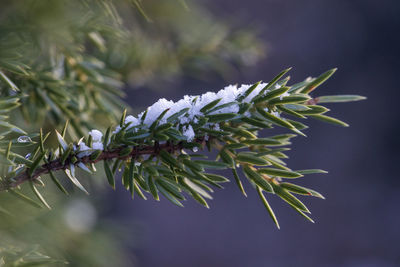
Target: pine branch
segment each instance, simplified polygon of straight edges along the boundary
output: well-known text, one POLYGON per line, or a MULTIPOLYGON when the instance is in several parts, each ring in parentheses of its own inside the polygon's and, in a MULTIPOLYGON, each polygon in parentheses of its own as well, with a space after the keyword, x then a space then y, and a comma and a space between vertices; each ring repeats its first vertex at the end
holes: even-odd
MULTIPOLYGON (((7 149, 1 150, 10 166, 8 171, 1 181, 0 191, 6 190, 32 203, 31 199, 20 194, 16 188, 28 180, 32 190, 45 207, 50 207, 33 183, 41 183, 40 176, 49 173, 53 181, 64 193, 66 191, 52 173, 59 170, 63 170, 72 183, 83 191, 88 193, 75 176, 75 169, 79 168, 90 173, 95 170, 94 164, 102 160, 107 180, 111 187, 115 188, 115 176, 118 171, 122 171, 122 183, 132 196, 136 194, 145 199, 142 190, 149 193, 158 201, 160 193, 173 203, 181 207, 186 194, 190 196, 202 205, 208 208, 207 198, 211 199, 212 187, 223 188, 220 184, 231 180, 222 176, 205 172, 206 169, 231 169, 240 191, 247 196, 237 169, 241 171, 257 192, 273 221, 279 227, 276 217, 263 192, 276 195, 286 202, 297 212, 308 220, 314 222, 307 214, 310 210, 293 194, 325 198, 315 190, 284 181, 288 179, 297 179, 311 173, 325 173, 321 170, 291 170, 285 163, 287 146, 291 144, 290 139, 298 135, 306 136, 302 131, 308 127, 297 120, 288 119, 287 115, 301 120, 309 117, 342 126, 349 126, 345 122, 326 115, 329 109, 316 103, 344 102, 361 100, 365 97, 351 95, 310 97, 311 93, 334 73, 335 69, 323 73, 319 77, 288 86, 289 77, 283 78, 290 69, 285 69, 267 84, 259 82, 252 85, 228 86, 216 93, 209 92, 199 96, 187 96, 176 102, 161 99, 155 103, 136 117, 123 113, 119 124, 113 132, 109 127, 105 134, 97 130, 90 131, 88 137, 69 143, 65 138, 67 124, 61 133, 56 132, 59 146, 56 150, 46 148, 45 141, 47 137, 40 132, 36 148, 26 158, 11 151, 13 142, 9 143, 7 149), (291 131, 292 133, 259 138, 259 130, 277 127, 291 131), (216 160, 205 160, 209 157, 199 153, 205 146, 209 151, 216 150, 218 154, 216 160), (187 154, 190 149, 195 154, 187 154)), ((16 142, 28 143, 34 141, 28 136, 20 136, 16 142)))

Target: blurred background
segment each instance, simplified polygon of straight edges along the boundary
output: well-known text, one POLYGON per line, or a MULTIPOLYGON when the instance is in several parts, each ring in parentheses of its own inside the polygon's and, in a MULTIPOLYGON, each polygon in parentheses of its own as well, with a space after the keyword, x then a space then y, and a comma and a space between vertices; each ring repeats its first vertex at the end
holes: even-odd
MULTIPOLYGON (((191 201, 182 210, 164 201, 159 202, 136 200, 127 206, 128 194, 109 194, 114 200, 114 208, 123 221, 136 223, 135 231, 141 228, 137 246, 131 249, 141 266, 378 266, 400 266, 400 215, 399 211, 400 197, 398 190, 400 181, 397 169, 400 129, 399 112, 395 109, 398 95, 400 5, 398 1, 361 1, 275 0, 257 1, 221 0, 207 2, 207 8, 219 17, 233 19, 238 27, 246 26, 257 31, 268 48, 267 58, 251 67, 244 68, 241 72, 228 80, 210 79, 202 82, 186 79, 180 90, 163 92, 161 96, 177 100, 183 94, 197 94, 205 92, 211 88, 220 89, 227 83, 247 83, 269 79, 282 69, 293 65, 291 73, 292 81, 298 81, 310 75, 315 76, 332 67, 338 67, 338 72, 315 94, 358 94, 367 96, 369 100, 355 103, 332 105, 332 113, 350 124, 350 128, 341 128, 314 121, 307 121, 310 129, 306 131, 308 138, 298 137, 294 140, 288 163, 294 169, 318 167, 329 171, 328 175, 314 175, 304 178, 302 182, 317 189, 326 196, 326 200, 308 200, 315 224, 306 221, 276 199, 270 198, 281 224, 281 230, 276 229, 254 193, 250 193, 247 199, 240 195, 234 183, 227 185, 225 189, 216 192, 209 211, 191 201)), ((133 107, 150 104, 160 97, 148 93, 146 87, 136 90, 138 96, 128 95, 129 102, 133 107)))
MULTIPOLYGON (((144 16, 118 5, 132 35, 121 33, 122 42, 111 42, 114 32, 100 32, 112 48, 104 54, 95 54, 95 46, 101 51, 103 42, 95 35, 90 35, 94 44, 88 51, 68 50, 68 56, 80 58, 89 53, 104 61, 111 72, 107 74, 124 83, 125 101, 132 108, 130 112, 136 114, 162 97, 178 101, 184 94, 200 94, 221 89, 228 84, 268 81, 283 69, 292 66, 291 79, 293 83, 335 67, 339 69, 330 80, 317 90, 316 95, 357 94, 368 97, 368 101, 330 105, 332 115, 350 124, 350 128, 341 128, 315 121, 308 121, 307 138, 297 136, 289 153, 288 165, 293 169, 322 168, 330 174, 306 176, 300 183, 322 193, 327 200, 301 198, 310 208, 315 224, 309 223, 278 199, 269 198, 281 225, 280 231, 276 228, 253 190, 245 183, 249 197, 242 196, 234 183, 226 184, 225 190, 216 190, 209 210, 189 199, 182 209, 163 199, 159 202, 137 198, 132 201, 128 192, 118 184, 116 192, 94 179, 82 179, 91 191, 90 197, 77 192, 68 197, 47 191, 54 209, 50 212, 29 213, 0 222, 0 242, 37 243, 48 254, 68 260, 74 266, 347 266, 400 266, 400 212, 399 179, 395 165, 399 157, 399 112, 394 111, 399 94, 395 85, 398 76, 400 9, 398 1, 348 0, 324 1, 267 0, 263 1, 208 0, 200 2, 188 1, 187 6, 170 1, 143 1, 144 16), (117 79, 114 72, 122 75, 117 79)), ((85 131, 93 126, 102 127, 115 118, 92 117, 91 113, 74 112, 82 117, 81 123, 85 131)), ((60 117, 34 123, 25 118, 25 126, 35 130, 43 122, 48 129, 64 124, 60 117)), ((14 7, 5 5, 0 18, 5 19, 14 7)), ((120 115, 121 108, 118 101, 112 112, 120 115)), ((92 27, 86 22, 75 27, 92 27)), ((79 135, 79 126, 70 135, 79 135)), ((79 10, 73 10, 79 23, 79 10)), ((55 14, 49 19, 60 19, 55 14)), ((100 174, 98 180, 106 181, 100 174)), ((94 27, 84 31, 93 32, 94 27)), ((38 21, 47 25, 47 20, 38 21)))

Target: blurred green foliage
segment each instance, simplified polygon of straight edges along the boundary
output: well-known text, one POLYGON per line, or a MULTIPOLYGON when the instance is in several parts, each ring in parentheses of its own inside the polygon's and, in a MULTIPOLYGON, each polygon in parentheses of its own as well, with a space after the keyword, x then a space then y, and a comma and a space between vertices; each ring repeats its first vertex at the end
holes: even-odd
MULTIPOLYGON (((37 132, 41 127, 47 132, 56 128, 60 130, 67 119, 71 123, 67 135, 73 138, 78 138, 92 128, 103 128, 115 123, 116 118, 126 106, 122 100, 127 89, 142 86, 151 89, 168 90, 168 83, 188 75, 201 79, 215 74, 224 76, 237 70, 238 66, 255 64, 264 54, 264 47, 253 32, 241 29, 233 29, 221 19, 214 16, 198 3, 177 1, 99 0, 28 0, 24 1, 1 1, 0 18, 0 150, 5 151, 10 140, 14 140, 23 132, 37 132)), ((94 217, 93 225, 84 231, 68 226, 68 215, 74 217, 69 203, 75 200, 75 194, 68 198, 53 193, 56 188, 49 186, 46 195, 56 208, 51 211, 37 210, 26 205, 12 194, 0 193, 0 266, 25 266, 29 264, 55 266, 68 262, 73 266, 124 266, 132 263, 132 259, 125 255, 118 239, 119 235, 94 217)), ((81 199, 77 201, 95 214, 97 205, 81 199)), ((24 157, 28 150, 22 145, 14 156, 24 157)), ((0 164, 0 174, 8 170, 0 164)), ((26 193, 30 197, 34 198, 33 193, 26 193)), ((76 224, 85 224, 78 220, 76 224)), ((102 203, 100 198, 96 203, 102 203)))

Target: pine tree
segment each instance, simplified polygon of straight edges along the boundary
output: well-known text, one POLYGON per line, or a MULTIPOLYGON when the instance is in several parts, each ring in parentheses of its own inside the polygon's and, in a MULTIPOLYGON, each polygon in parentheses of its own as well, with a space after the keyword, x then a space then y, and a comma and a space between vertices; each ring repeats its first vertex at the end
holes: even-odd
MULTIPOLYGON (((133 197, 160 199, 161 195, 179 207, 189 197, 208 208, 213 188, 221 188, 223 183, 234 181, 243 195, 248 195, 243 186, 244 178, 253 186, 270 216, 279 229, 279 223, 267 198, 276 195, 309 221, 314 222, 308 215, 309 210, 294 194, 325 198, 315 190, 298 185, 297 180, 307 174, 326 172, 322 170, 293 170, 284 163, 292 138, 298 135, 305 136, 306 125, 300 120, 311 118, 342 126, 349 126, 340 120, 326 115, 329 110, 322 103, 357 101, 365 98, 355 95, 315 96, 313 91, 334 73, 335 69, 297 83, 291 83, 286 69, 266 83, 260 82, 248 85, 233 85, 197 96, 186 96, 176 102, 162 99, 135 116, 123 101, 125 85, 155 88, 169 80, 176 80, 181 76, 207 72, 224 74, 237 65, 252 64, 263 55, 262 45, 255 35, 248 31, 233 31, 193 3, 175 2, 148 1, 145 6, 139 0, 113 1, 79 0, 67 1, 30 1, 13 1, 0 11, 0 211, 2 218, 1 227, 0 262, 6 266, 24 266, 29 263, 53 266, 65 262, 63 236, 56 240, 57 248, 47 248, 51 241, 39 241, 32 230, 54 237, 51 232, 59 227, 60 204, 50 212, 37 212, 35 208, 51 208, 54 203, 64 203, 66 198, 55 192, 70 194, 72 184, 87 194, 90 190, 81 181, 80 174, 93 181, 95 172, 105 176, 112 189, 119 181, 133 197), (266 135, 269 129, 276 127, 285 129, 286 133, 278 135, 266 135), (233 173, 229 178, 213 173, 212 169, 225 169, 233 173), (29 231, 22 229, 33 217, 39 223, 30 223, 29 231), (41 248, 33 247, 33 239, 41 248), (42 222, 50 229, 45 231, 42 222), (297 179, 294 184, 287 179, 297 179)), ((93 256, 71 249, 67 261, 81 265, 109 266, 106 254, 93 256)), ((97 241, 112 241, 112 236, 100 232, 87 246, 95 251, 97 241)), ((110 245, 107 249, 114 252, 122 262, 124 256, 110 245)))

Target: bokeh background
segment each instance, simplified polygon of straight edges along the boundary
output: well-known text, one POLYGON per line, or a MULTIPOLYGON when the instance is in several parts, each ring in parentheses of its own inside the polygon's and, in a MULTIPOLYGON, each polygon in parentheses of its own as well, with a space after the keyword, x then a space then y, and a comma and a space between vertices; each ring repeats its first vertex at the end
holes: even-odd
MULTIPOLYGON (((269 200, 279 219, 281 230, 276 228, 250 184, 244 184, 249 197, 242 196, 234 183, 225 185, 225 190, 216 190, 208 210, 191 200, 185 201, 185 208, 178 208, 163 198, 158 202, 151 199, 144 201, 137 197, 132 201, 128 192, 118 182, 116 192, 109 187, 101 170, 95 177, 79 173, 79 179, 90 192, 90 197, 75 190, 62 174, 58 176, 71 194, 67 197, 59 193, 46 176, 46 189, 40 189, 52 207, 52 211, 35 209, 5 193, 0 195, 0 208, 6 207, 13 215, 0 217, 0 266, 5 251, 23 251, 37 244, 39 251, 56 259, 63 259, 78 267, 129 266, 258 267, 270 266, 385 267, 400 266, 400 201, 398 173, 400 122, 396 104, 400 95, 397 87, 399 54, 400 2, 392 0, 263 0, 219 0, 187 1, 189 9, 179 0, 113 0, 57 0, 0 1, 0 67, 29 97, 20 98, 22 105, 11 114, 11 121, 29 132, 60 130, 67 118, 80 124, 67 132, 67 140, 74 140, 93 128, 103 129, 116 122, 126 104, 118 101, 120 85, 125 84, 126 101, 134 115, 162 97, 178 101, 184 94, 200 94, 221 89, 228 84, 268 81, 283 69, 292 66, 291 77, 294 83, 337 66, 337 73, 316 91, 314 95, 357 94, 368 97, 367 101, 330 105, 332 115, 349 123, 351 128, 342 128, 310 120, 306 122, 311 128, 305 131, 308 137, 295 137, 288 162, 292 169, 322 168, 330 172, 324 175, 309 175, 299 180, 299 184, 313 188, 325 195, 327 200, 302 198, 311 210, 315 224, 306 221, 280 200, 271 196, 269 200), (21 54, 19 65, 28 64, 29 74, 7 71, 7 60, 15 54, 21 54), (60 95, 79 101, 80 105, 67 105, 61 112, 50 104, 49 97, 60 104, 69 104, 60 95), (96 93, 103 106, 92 100, 92 94, 83 101, 84 95, 96 93), (153 23, 138 12, 139 2, 153 23), (48 81, 30 84, 41 77, 53 77, 48 81), (73 71, 72 80, 63 70, 73 71)), ((0 83, 0 97, 9 95, 9 86, 0 83)), ((28 188, 22 186, 22 191, 32 196, 28 188)), ((59 262, 53 266, 65 266, 59 262)))
POLYGON ((289 66, 294 67, 290 74, 293 81, 299 81, 311 74, 315 76, 332 67, 338 67, 338 72, 317 92, 322 95, 337 94, 358 94, 367 96, 369 100, 355 103, 332 105, 332 113, 350 124, 351 128, 341 128, 309 120, 308 138, 299 137, 295 139, 288 164, 294 169, 309 168, 321 168, 330 171, 325 175, 310 175, 302 180, 303 184, 312 186, 325 195, 327 200, 305 200, 311 209, 315 224, 306 221, 279 200, 270 198, 281 225, 281 231, 275 228, 255 193, 246 185, 249 192, 247 199, 241 195, 234 184, 228 184, 225 189, 215 192, 210 211, 189 200, 184 208, 178 208, 164 200, 160 202, 137 199, 129 203, 129 195, 121 190, 117 194, 109 193, 109 211, 105 216, 113 220, 118 220, 134 232, 125 243, 132 255, 132 261, 141 266, 378 266, 400 266, 400 217, 399 208, 400 202, 398 169, 400 128, 399 113, 396 108, 398 100, 400 5, 398 1, 349 0, 321 1, 271 0, 261 1, 220 0, 207 2, 206 6, 216 15, 232 20, 240 27, 245 26, 256 30, 268 46, 268 57, 253 67, 246 68, 227 79, 211 78, 202 81, 186 78, 179 88, 162 92, 152 91, 144 87, 129 92, 128 101, 133 107, 143 107, 152 103, 161 97, 177 100, 184 94, 200 94, 212 89, 218 90, 228 83, 247 83, 263 80, 267 81, 281 70, 289 66))

